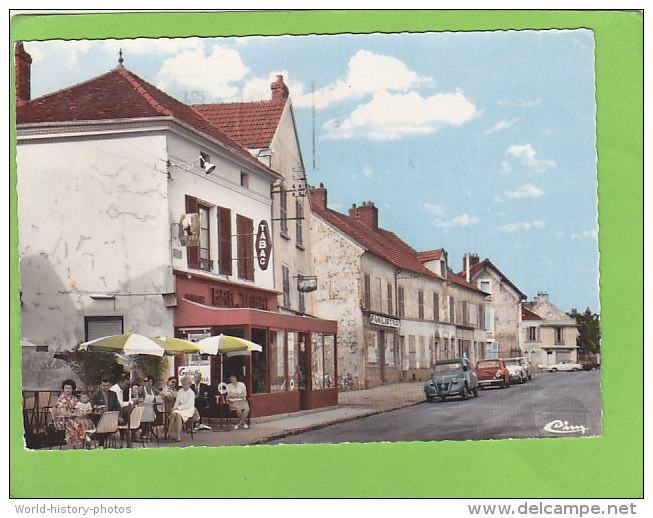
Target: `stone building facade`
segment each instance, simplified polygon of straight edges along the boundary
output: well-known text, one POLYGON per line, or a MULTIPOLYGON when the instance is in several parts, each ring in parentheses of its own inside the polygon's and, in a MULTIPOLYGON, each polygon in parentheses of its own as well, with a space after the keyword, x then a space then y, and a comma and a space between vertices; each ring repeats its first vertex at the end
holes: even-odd
POLYGON ((313 239, 314 269, 320 282, 313 301, 319 316, 338 321, 339 354, 338 361, 339 382, 342 389, 356 389, 407 380, 425 379, 432 375, 432 367, 438 359, 465 356, 473 362, 482 357, 485 341, 482 321, 484 294, 475 286, 451 271, 446 264, 446 252, 437 254, 439 259, 434 260, 432 252, 418 253, 394 234, 378 227, 378 210, 371 201, 350 208, 348 216, 327 208, 327 190, 322 186, 311 191, 311 231, 313 239))
POLYGON ((505 358, 521 356, 520 339, 521 304, 527 297, 487 258, 480 262, 477 254, 469 254, 469 264, 466 257, 463 258, 463 269, 459 275, 467 277, 487 295, 485 305, 486 354, 488 358, 505 358))

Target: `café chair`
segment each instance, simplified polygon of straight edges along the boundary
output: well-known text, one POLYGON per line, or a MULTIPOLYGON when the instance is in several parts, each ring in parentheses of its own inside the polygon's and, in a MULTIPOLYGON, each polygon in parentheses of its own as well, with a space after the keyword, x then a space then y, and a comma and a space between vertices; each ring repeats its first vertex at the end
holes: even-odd
MULTIPOLYGON (((134 431, 136 431, 140 428, 141 424, 142 416, 144 409, 143 405, 138 405, 134 407, 130 414, 129 423, 125 425, 119 425, 118 429, 121 433, 121 448, 122 446, 122 433, 127 437, 127 444, 130 449, 134 438, 134 431)), ((144 442, 142 439, 143 446, 145 446, 144 442)), ((139 437, 136 435, 137 439, 139 437)))
MULTIPOLYGON (((113 438, 115 443, 115 439, 119 424, 119 411, 109 411, 102 414, 95 428, 85 430, 86 436, 93 440, 103 440, 107 445, 107 439, 113 438)), ((90 441, 85 441, 85 444, 90 444, 90 441)))

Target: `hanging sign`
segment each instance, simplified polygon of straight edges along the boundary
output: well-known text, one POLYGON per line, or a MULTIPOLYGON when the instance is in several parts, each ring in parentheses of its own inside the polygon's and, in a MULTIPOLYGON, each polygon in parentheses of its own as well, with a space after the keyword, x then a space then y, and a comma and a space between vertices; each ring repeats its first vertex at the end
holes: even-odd
POLYGON ((258 228, 256 236, 255 247, 258 263, 261 270, 266 270, 269 264, 271 255, 272 245, 268 228, 268 223, 264 219, 258 224, 258 228))
POLYGON ((181 246, 199 246, 200 228, 199 214, 193 213, 191 214, 183 214, 180 219, 179 226, 179 237, 181 246))
POLYGON ((317 290, 317 277, 313 276, 312 277, 298 276, 297 281, 297 288, 299 292, 305 293, 317 290))

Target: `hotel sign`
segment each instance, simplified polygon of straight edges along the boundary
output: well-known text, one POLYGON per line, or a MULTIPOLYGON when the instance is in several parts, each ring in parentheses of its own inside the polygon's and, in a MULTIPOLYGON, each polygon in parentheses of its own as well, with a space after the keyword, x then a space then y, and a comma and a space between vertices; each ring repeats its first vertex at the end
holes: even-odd
POLYGON ((400 327, 400 320, 392 318, 371 313, 369 316, 369 322, 372 324, 389 327, 398 328, 400 327))
POLYGON ((268 267, 270 259, 272 246, 268 229, 268 224, 266 220, 262 220, 259 224, 256 236, 255 246, 258 263, 261 270, 266 270, 268 267))

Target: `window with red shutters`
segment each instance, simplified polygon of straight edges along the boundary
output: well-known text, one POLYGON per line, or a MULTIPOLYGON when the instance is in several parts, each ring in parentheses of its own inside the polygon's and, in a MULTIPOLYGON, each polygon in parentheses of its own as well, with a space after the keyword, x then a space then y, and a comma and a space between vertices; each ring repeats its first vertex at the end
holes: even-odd
POLYGON ((232 242, 231 219, 231 210, 223 207, 218 207, 219 250, 219 268, 220 274, 227 275, 232 275, 232 242))
MULTIPOLYGON (((191 268, 200 268, 200 259, 199 246, 187 246, 187 256, 188 266, 191 268)), ((198 214, 198 207, 197 198, 192 196, 186 195, 185 199, 186 203, 186 214, 198 214)))
POLYGON ((249 280, 254 280, 253 231, 253 220, 237 214, 237 237, 238 259, 238 278, 249 280))

